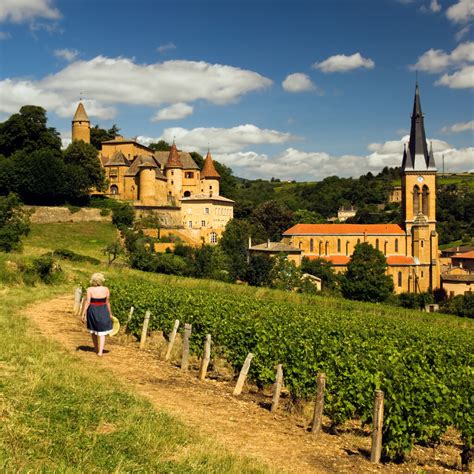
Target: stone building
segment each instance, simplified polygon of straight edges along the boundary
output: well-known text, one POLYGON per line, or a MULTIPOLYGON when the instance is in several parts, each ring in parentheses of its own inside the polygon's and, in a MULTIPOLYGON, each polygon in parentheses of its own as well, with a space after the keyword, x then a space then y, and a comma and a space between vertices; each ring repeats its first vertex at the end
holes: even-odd
MULTIPOLYGON (((190 235, 190 239, 196 242, 216 243, 226 226, 233 216, 234 201, 220 195, 220 176, 215 167, 209 150, 201 170, 189 153, 178 150, 174 142, 169 152, 155 151, 135 140, 118 136, 111 140, 102 142, 99 157, 109 183, 106 195, 118 199, 131 202, 140 217, 151 213, 158 216, 165 227, 181 229, 190 235)), ((72 140, 81 140, 90 144, 90 122, 83 104, 79 103, 72 122, 72 140)))
POLYGON ((383 252, 386 257, 388 266, 388 274, 392 275, 396 292, 425 292, 440 286, 440 269, 438 255, 438 235, 436 231, 436 189, 435 184, 436 170, 432 148, 427 146, 418 84, 416 86, 409 143, 405 148, 402 161, 402 222, 398 224, 298 224, 284 232, 282 242, 303 250, 302 256, 310 258, 323 258, 332 262, 336 271, 345 271, 356 244, 366 242, 383 252))

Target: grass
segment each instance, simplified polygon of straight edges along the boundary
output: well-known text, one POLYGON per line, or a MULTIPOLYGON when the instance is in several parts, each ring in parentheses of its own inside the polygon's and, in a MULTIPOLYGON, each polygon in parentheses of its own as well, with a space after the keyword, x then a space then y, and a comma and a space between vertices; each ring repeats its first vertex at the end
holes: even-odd
POLYGON ((4 289, 0 293, 0 328, 2 335, 0 342, 0 471, 5 472, 111 472, 125 471, 183 473, 188 472, 231 472, 268 472, 252 460, 231 455, 211 440, 205 439, 166 413, 155 411, 151 404, 129 392, 117 381, 104 371, 93 372, 77 358, 35 333, 21 314, 21 309, 35 301, 51 297, 70 289, 64 286, 53 287, 39 286, 35 291, 22 287, 4 289))

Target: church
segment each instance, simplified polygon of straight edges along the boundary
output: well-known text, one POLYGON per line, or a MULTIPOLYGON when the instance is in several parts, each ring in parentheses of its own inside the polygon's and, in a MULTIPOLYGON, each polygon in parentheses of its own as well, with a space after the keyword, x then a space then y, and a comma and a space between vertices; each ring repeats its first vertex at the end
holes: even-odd
POLYGON ((416 293, 429 291, 440 287, 440 267, 438 255, 438 235, 436 231, 436 169, 432 147, 428 148, 426 138, 418 84, 416 86, 409 142, 404 151, 401 167, 402 175, 401 192, 402 220, 401 224, 297 224, 284 232, 282 242, 302 251, 300 256, 312 259, 321 258, 331 262, 337 272, 344 272, 357 243, 367 242, 385 254, 388 267, 387 271, 393 278, 396 293, 409 292, 416 293))
MULTIPOLYGON (((131 202, 139 216, 153 214, 159 217, 164 227, 179 229, 180 235, 187 237, 188 243, 199 244, 203 242, 215 244, 233 215, 234 201, 220 195, 220 176, 216 169, 209 150, 201 170, 189 153, 178 150, 174 142, 169 152, 155 151, 133 139, 116 136, 114 139, 102 142, 99 157, 108 181, 108 189, 105 194, 113 198, 131 202)), ((72 120, 72 140, 81 140, 90 144, 90 120, 81 101, 72 120)))

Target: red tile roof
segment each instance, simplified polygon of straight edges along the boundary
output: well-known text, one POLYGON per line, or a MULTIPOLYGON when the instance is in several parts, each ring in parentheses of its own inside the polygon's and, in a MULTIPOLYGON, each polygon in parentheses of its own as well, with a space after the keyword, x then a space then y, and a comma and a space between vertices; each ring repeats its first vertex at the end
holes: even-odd
MULTIPOLYGON (((350 260, 350 256, 340 255, 333 255, 325 256, 327 255, 318 256, 312 255, 306 257, 310 260, 315 260, 320 258, 329 261, 334 265, 339 266, 347 265, 350 260)), ((387 264, 392 266, 405 265, 411 265, 415 264, 414 258, 410 256, 398 255, 391 255, 387 257, 387 264)))
POLYGON ((456 254, 451 257, 452 258, 469 259, 474 259, 474 250, 468 252, 456 254))
POLYGON ((404 229, 398 224, 297 224, 284 232, 283 235, 356 235, 362 235, 365 233, 371 235, 381 235, 388 234, 405 235, 404 229))
POLYGON ((215 168, 210 152, 208 151, 207 155, 204 162, 203 167, 201 171, 201 178, 218 179, 220 179, 220 175, 215 168))
POLYGON ((168 159, 165 165, 165 168, 183 168, 183 165, 180 159, 175 143, 173 143, 170 150, 169 154, 168 159))
POLYGON ((395 266, 400 265, 411 265, 415 264, 414 258, 410 256, 398 255, 391 255, 387 257, 387 264, 395 266))

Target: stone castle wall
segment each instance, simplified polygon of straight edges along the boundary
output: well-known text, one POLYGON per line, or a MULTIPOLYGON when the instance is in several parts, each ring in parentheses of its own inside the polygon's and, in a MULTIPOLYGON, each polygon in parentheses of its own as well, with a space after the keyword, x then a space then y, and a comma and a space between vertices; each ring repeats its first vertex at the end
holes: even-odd
POLYGON ((101 216, 101 209, 89 208, 82 208, 77 212, 71 212, 69 208, 65 207, 28 206, 25 206, 25 208, 32 211, 31 220, 32 223, 38 223, 43 224, 50 223, 73 222, 111 222, 111 215, 101 216))

